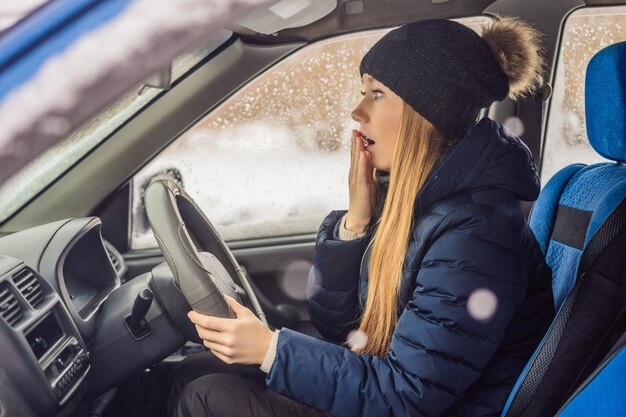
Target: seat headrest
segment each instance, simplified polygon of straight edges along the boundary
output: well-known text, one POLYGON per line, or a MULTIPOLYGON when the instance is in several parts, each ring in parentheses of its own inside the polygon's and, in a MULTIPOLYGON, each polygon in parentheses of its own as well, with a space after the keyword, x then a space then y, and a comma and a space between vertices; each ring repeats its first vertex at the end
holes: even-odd
POLYGON ((602 156, 612 161, 626 162, 626 42, 620 42, 604 48, 594 55, 587 66, 585 86, 585 106, 587 133, 591 146, 602 156))

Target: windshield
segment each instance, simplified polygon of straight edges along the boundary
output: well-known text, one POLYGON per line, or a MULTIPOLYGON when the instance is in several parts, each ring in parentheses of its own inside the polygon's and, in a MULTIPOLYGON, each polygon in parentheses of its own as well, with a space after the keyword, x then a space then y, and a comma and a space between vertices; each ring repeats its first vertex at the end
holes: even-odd
MULTIPOLYGON (((162 93, 161 89, 137 86, 94 118, 76 130, 63 140, 40 155, 0 186, 0 193, 3 197, 0 201, 0 222, 3 222, 56 179, 91 150, 109 136, 118 127, 162 93)), ((223 31, 210 42, 175 59, 172 65, 172 83, 180 78, 232 36, 232 31, 223 31)), ((64 129, 63 120, 52 120, 47 121, 46 129, 64 129)))

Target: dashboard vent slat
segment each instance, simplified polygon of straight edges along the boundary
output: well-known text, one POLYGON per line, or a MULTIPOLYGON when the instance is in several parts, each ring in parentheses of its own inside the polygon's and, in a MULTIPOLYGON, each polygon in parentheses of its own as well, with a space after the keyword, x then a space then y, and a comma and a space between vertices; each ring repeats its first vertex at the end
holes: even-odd
POLYGON ((37 278, 31 270, 27 269, 23 269, 13 276, 13 281, 22 295, 23 295, 32 307, 35 307, 43 301, 43 292, 37 278))
POLYGON ((126 266, 125 265, 123 259, 110 243, 105 242, 105 248, 108 256, 112 264, 115 271, 116 271, 117 275, 121 277, 125 271, 126 266))
POLYGON ((14 326, 22 317, 22 310, 17 300, 14 295, 9 288, 5 285, 0 287, 0 314, 3 318, 9 325, 14 326))
POLYGON ((119 259, 112 253, 110 252, 108 252, 109 257, 116 271, 119 271, 120 263, 119 259))

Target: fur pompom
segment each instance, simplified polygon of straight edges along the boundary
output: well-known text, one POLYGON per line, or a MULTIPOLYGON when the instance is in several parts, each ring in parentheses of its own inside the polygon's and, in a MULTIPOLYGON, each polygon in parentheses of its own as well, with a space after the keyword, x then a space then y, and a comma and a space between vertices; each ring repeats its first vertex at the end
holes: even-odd
POLYGON ((543 60, 541 53, 540 41, 541 35, 537 30, 517 18, 501 17, 482 27, 482 37, 490 47, 496 59, 509 81, 509 98, 514 99, 526 96, 533 92, 536 88, 542 84, 543 60))

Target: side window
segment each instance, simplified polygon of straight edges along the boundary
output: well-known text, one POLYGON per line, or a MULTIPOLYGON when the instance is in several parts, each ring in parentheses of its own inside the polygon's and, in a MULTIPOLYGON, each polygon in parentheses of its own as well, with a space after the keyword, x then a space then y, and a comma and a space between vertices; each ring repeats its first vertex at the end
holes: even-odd
POLYGON ((585 8, 576 11, 570 15, 565 23, 556 68, 554 84, 547 125, 541 175, 543 185, 558 171, 569 164, 581 162, 588 164, 606 161, 594 151, 588 141, 586 131, 584 101, 584 86, 586 67, 593 55, 601 49, 614 43, 626 40, 626 6, 618 7, 585 8))
MULTIPOLYGON (((363 55, 388 29, 346 35, 319 42, 299 50, 247 84, 178 138, 134 177, 131 228, 131 249, 157 247, 146 218, 142 195, 146 186, 155 175, 167 175, 180 181, 227 241, 316 232, 322 219, 330 210, 347 207, 348 196, 347 177, 349 165, 349 141, 351 129, 358 127, 351 119, 351 112, 361 98, 359 92, 361 87, 358 68, 363 55)), ((488 18, 478 17, 460 20, 476 30, 488 18)))

